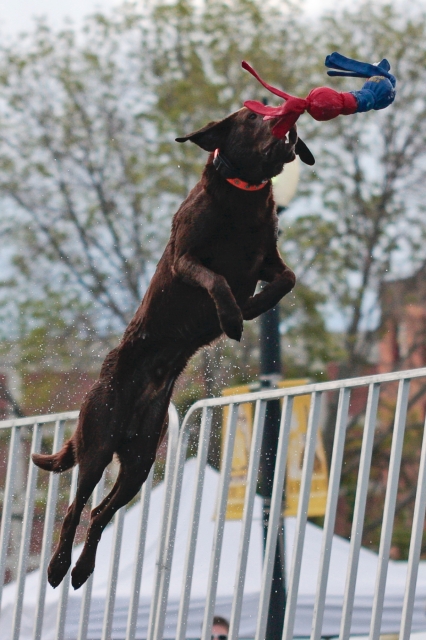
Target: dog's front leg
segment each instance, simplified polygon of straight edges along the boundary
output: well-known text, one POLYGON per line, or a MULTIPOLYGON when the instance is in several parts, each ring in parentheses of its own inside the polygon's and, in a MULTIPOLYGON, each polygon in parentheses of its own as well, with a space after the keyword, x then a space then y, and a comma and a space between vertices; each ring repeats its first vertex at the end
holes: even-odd
POLYGON ((213 300, 216 307, 220 325, 224 333, 229 337, 238 341, 241 339, 243 328, 243 317, 241 311, 225 278, 218 274, 207 268, 195 257, 185 252, 174 263, 174 272, 183 279, 186 283, 205 288, 213 300))
POLYGON ((293 289, 296 279, 294 272, 284 263, 277 249, 273 254, 269 256, 265 259, 259 274, 259 279, 268 283, 259 293, 249 298, 242 308, 242 311, 244 320, 250 320, 257 317, 272 308, 287 294, 293 289))

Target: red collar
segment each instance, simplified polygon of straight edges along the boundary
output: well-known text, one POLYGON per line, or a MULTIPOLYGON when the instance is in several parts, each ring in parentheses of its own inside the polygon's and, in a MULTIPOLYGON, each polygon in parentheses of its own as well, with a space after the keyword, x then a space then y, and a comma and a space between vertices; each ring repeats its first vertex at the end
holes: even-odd
POLYGON ((267 185, 269 181, 267 180, 257 185, 253 185, 249 183, 238 178, 227 178, 226 180, 231 184, 236 187, 245 191, 258 191, 262 189, 267 185))
MULTIPOLYGON (((247 191, 258 191, 264 188, 269 182, 269 180, 266 180, 259 184, 255 185, 249 183, 239 178, 225 178, 227 182, 236 187, 242 190, 247 191)), ((214 159, 218 158, 220 150, 217 148, 214 152, 214 159)))

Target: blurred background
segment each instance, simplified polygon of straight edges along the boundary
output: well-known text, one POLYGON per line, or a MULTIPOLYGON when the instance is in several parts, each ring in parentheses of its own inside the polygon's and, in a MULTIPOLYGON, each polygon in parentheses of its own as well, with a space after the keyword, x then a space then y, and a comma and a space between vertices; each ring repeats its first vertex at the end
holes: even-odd
MULTIPOLYGON (((198 0, 84 3, 21 2, 0 6, 0 418, 77 409, 97 375, 105 353, 116 344, 143 296, 169 235, 172 215, 198 179, 207 155, 195 146, 175 144, 174 139, 240 108, 246 99, 263 99, 263 88, 239 66, 244 58, 270 83, 301 97, 323 83, 342 91, 362 88, 363 80, 326 77, 324 57, 333 50, 371 63, 387 57, 398 80, 396 101, 390 109, 318 123, 306 115, 299 120, 299 133, 317 157, 315 168, 302 166, 297 195, 280 217, 280 251, 299 279, 296 288, 280 305, 281 370, 288 379, 326 380, 425 366, 426 298, 426 14, 420 2, 274 2, 270 0, 198 0)), ((176 385, 174 400, 181 415, 198 398, 220 394, 225 387, 251 383, 259 377, 259 321, 246 323, 241 344, 224 340, 198 353, 176 385)), ((401 516, 397 554, 406 554, 404 508, 414 500, 415 482, 410 480, 416 464, 426 403, 426 386, 419 386, 410 401, 409 438, 399 512, 401 516)), ((360 441, 360 421, 365 409, 365 397, 352 402, 346 483, 348 515, 343 514, 339 532, 347 536, 360 441)), ((383 498, 391 428, 384 406, 378 438, 375 495, 383 498)), ((332 397, 324 428, 325 450, 330 455, 334 410, 332 397)), ((373 505, 366 535, 373 547, 377 539, 373 505)))

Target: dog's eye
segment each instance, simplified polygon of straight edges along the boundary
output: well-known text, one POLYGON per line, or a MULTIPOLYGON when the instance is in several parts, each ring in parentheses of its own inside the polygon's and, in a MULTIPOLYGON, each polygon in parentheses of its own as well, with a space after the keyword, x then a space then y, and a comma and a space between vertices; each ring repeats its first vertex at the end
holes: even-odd
POLYGON ((253 120, 257 118, 257 114, 253 112, 249 114, 248 119, 249 119, 253 120))

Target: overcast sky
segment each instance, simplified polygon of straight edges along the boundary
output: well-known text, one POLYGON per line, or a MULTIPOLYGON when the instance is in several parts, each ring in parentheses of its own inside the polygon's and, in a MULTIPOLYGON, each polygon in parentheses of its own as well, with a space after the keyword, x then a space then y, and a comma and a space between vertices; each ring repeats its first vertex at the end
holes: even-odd
MULTIPOLYGON (((65 17, 70 17, 74 22, 79 22, 81 18, 97 9, 107 10, 117 4, 121 3, 117 0, 73 0, 66 2, 62 0, 0 0, 0 33, 4 36, 11 36, 31 28, 33 16, 46 16, 50 24, 57 27, 61 25, 65 17)), ((312 13, 316 13, 324 8, 334 5, 336 0, 302 0, 306 10, 312 13)))

